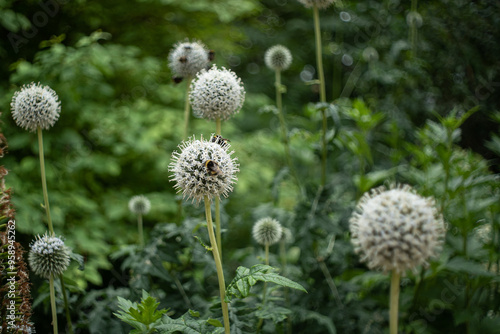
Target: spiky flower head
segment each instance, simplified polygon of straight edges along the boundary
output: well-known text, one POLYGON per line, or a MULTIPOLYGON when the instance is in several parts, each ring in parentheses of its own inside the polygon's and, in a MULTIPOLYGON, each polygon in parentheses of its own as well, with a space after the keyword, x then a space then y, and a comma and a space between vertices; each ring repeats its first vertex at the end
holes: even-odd
POLYGON ((292 60, 292 56, 288 48, 282 45, 274 45, 267 50, 264 56, 265 63, 267 67, 274 71, 278 70, 280 71, 288 69, 291 64, 292 60))
POLYGON ((189 40, 184 40, 186 41, 176 43, 168 56, 169 66, 172 72, 175 77, 194 77, 199 71, 208 67, 211 60, 210 52, 202 42, 198 41, 189 42, 189 40))
POLYGON ((150 201, 149 200, 146 196, 142 195, 136 195, 138 196, 133 196, 129 201, 128 206, 130 211, 135 214, 138 215, 142 215, 146 214, 150 211, 151 205, 150 201))
POLYGON ((14 93, 11 103, 11 109, 13 118, 17 125, 24 129, 33 132, 39 127, 46 130, 52 127, 58 119, 61 110, 61 106, 55 91, 48 86, 44 86, 39 83, 35 83, 31 83, 23 86, 20 91, 14 93))
POLYGON ((421 264, 426 265, 429 258, 435 255, 440 248, 444 237, 445 230, 442 217, 437 210, 433 199, 421 197, 409 185, 400 185, 389 188, 380 187, 364 194, 360 200, 354 213, 350 220, 350 229, 356 253, 361 254, 361 260, 367 263, 368 267, 372 269, 379 269, 385 272, 395 270, 402 274, 408 269, 414 269, 421 264))
POLYGON ((276 243, 280 241, 281 237, 282 237, 283 229, 280 223, 275 219, 269 217, 265 217, 257 221, 254 225, 252 229, 252 236, 259 244, 264 245, 271 245, 276 243))
POLYGON ((335 2, 335 0, 297 0, 301 3, 307 8, 311 8, 311 7, 315 6, 319 9, 325 9, 335 2))
POLYGON ((214 120, 218 119, 225 120, 229 119, 232 115, 240 111, 243 105, 245 97, 245 91, 240 78, 233 72, 224 68, 218 69, 214 64, 210 70, 203 70, 198 73, 195 80, 191 83, 189 99, 195 116, 210 120, 214 120))
POLYGON ((284 227, 282 228, 282 232, 281 241, 283 241, 285 243, 289 243, 293 242, 294 239, 292 231, 288 228, 284 227))
POLYGON ((237 159, 231 157, 234 151, 228 152, 230 144, 226 142, 222 143, 204 140, 203 137, 197 141, 194 136, 187 141, 183 142, 179 145, 180 152, 174 151, 172 154, 172 160, 169 166, 169 171, 173 173, 170 177, 172 181, 176 182, 175 187, 178 192, 182 192, 184 198, 191 199, 199 203, 206 196, 210 199, 222 196, 227 197, 233 189, 233 185, 237 179, 235 174, 239 171, 238 166, 237 159))
POLYGON ((37 236, 30 246, 31 248, 28 259, 32 270, 38 275, 48 279, 51 275, 58 276, 66 270, 70 262, 70 250, 59 237, 51 236, 47 233, 42 236, 37 236))

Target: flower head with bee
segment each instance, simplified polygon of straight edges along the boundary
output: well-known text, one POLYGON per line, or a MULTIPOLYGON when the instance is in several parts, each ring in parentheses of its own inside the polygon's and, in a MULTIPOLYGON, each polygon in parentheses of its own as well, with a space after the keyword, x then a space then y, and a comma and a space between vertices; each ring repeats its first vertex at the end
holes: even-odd
POLYGON ((203 43, 199 41, 190 42, 189 40, 184 40, 186 41, 176 43, 168 56, 169 66, 174 77, 174 81, 179 82, 185 77, 194 77, 199 71, 208 67, 213 56, 213 51, 209 51, 203 43))
POLYGON ((222 196, 227 197, 233 189, 233 185, 237 179, 236 174, 239 170, 239 165, 236 158, 231 157, 234 151, 229 152, 230 144, 226 142, 223 146, 218 142, 206 140, 202 137, 198 140, 193 137, 179 145, 180 152, 176 151, 172 153, 172 160, 169 166, 169 171, 173 173, 170 177, 172 181, 176 182, 175 187, 178 192, 182 192, 184 198, 191 199, 199 203, 206 196, 210 199, 222 196))

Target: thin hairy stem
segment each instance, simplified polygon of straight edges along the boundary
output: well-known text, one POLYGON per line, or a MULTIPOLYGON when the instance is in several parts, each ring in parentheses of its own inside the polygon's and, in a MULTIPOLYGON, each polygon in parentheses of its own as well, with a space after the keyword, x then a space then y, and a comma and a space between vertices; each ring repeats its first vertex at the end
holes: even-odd
POLYGON ((63 295, 63 299, 65 308, 66 319, 67 321, 69 334, 73 334, 74 333, 73 330, 70 313, 69 310, 69 305, 67 297, 63 276, 62 273, 59 277, 60 279, 61 287, 63 295))
POLYGON ((58 334, 57 313, 55 295, 54 283, 54 279, 52 274, 50 274, 49 282, 50 300, 51 306, 52 320, 53 332, 54 334, 58 334))
POLYGON ((143 223, 142 214, 138 214, 137 218, 138 228, 138 237, 139 245, 141 249, 144 247, 143 227, 143 223))
POLYGON ((213 255, 216 267, 219 285, 221 305, 223 316, 225 334, 230 334, 230 326, 229 319, 228 306, 224 299, 225 299, 225 284, 221 260, 214 232, 211 213, 210 201, 206 195, 204 198, 205 210, 208 232, 212 250, 213 255))
POLYGON ((395 270, 393 270, 391 277, 390 300, 390 334, 397 334, 398 326, 398 311, 400 284, 400 274, 395 270))
POLYGON ((41 175, 42 186, 44 202, 44 206, 46 213, 48 226, 50 234, 54 236, 54 232, 51 218, 49 202, 48 195, 46 178, 45 169, 44 155, 43 144, 43 136, 41 127, 37 128, 38 135, 39 155, 41 175))
POLYGON ((183 140, 187 140, 188 136, 189 127, 190 109, 189 94, 190 90, 190 86, 192 79, 193 78, 190 77, 186 78, 186 90, 185 95, 184 116, 184 129, 183 140))
MULTIPOLYGON (((319 78, 320 92, 320 102, 325 103, 326 101, 326 93, 324 73, 323 67, 322 56, 322 52, 321 33, 320 28, 319 9, 315 4, 313 7, 314 22, 315 38, 316 49, 317 65, 318 74, 319 78)), ((326 112, 325 108, 322 108, 322 153, 321 176, 321 184, 323 187, 326 183, 326 174, 327 152, 326 142, 327 122, 326 112)))
MULTIPOLYGON (((412 57, 416 57, 417 49, 416 45, 417 41, 417 35, 418 33, 415 19, 414 17, 410 23, 410 35, 411 51, 411 55, 412 57)), ((411 0, 411 12, 416 13, 417 11, 417 1, 419 0, 411 0)))

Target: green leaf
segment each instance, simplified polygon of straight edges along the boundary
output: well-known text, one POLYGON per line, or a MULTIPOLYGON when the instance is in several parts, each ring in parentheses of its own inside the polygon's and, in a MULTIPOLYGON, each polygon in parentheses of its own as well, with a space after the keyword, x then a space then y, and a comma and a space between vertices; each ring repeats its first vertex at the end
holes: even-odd
POLYGON ((223 333, 224 330, 221 322, 217 320, 213 319, 204 320, 199 318, 200 313, 189 309, 187 312, 177 319, 173 319, 166 315, 163 316, 161 324, 156 327, 161 334, 175 333, 180 332, 186 334, 216 334, 223 333))
POLYGON ((147 292, 143 290, 143 295, 140 304, 127 300, 118 296, 118 307, 122 310, 113 314, 118 317, 118 318, 132 326, 140 332, 138 333, 153 333, 163 314, 167 312, 167 310, 156 310, 160 303, 156 301, 156 299, 150 296, 147 292))
POLYGON ((250 293, 250 288, 258 282, 256 281, 271 282, 283 286, 307 292, 301 285, 276 273, 277 269, 267 265, 258 264, 251 267, 250 269, 242 266, 238 267, 236 271, 236 275, 232 282, 229 284, 226 290, 226 296, 225 301, 230 302, 232 297, 243 298, 247 297, 250 293))
POLYGON ((485 267, 478 263, 473 261, 467 260, 461 257, 455 257, 448 262, 445 267, 449 270, 453 272, 460 272, 478 276, 489 277, 495 276, 495 274, 487 271, 485 267))

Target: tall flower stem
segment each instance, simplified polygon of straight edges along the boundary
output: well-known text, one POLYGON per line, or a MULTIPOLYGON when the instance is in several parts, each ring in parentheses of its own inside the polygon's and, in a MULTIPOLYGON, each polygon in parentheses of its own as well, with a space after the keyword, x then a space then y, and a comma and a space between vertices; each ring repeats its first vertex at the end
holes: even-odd
POLYGON ((188 137, 189 126, 190 110, 189 94, 190 90, 190 86, 192 79, 193 78, 190 77, 186 78, 186 90, 185 95, 184 116, 184 129, 183 140, 186 140, 188 137))
MULTIPOLYGON (((417 26, 414 18, 410 23, 410 34, 411 50, 411 54, 414 58, 416 55, 417 49, 416 45, 417 39, 417 26)), ((417 13, 417 1, 419 0, 411 0, 411 12, 413 13, 417 13)))
POLYGON ((139 245, 141 249, 144 247, 143 227, 143 223, 142 214, 138 214, 137 218, 138 226, 138 231, 139 245))
POLYGON ((390 334, 397 334, 398 326, 398 311, 400 284, 400 273, 393 269, 391 277, 390 300, 390 334))
POLYGON ((224 278, 221 259, 218 249, 213 227, 211 212, 210 203, 209 197, 205 196, 204 198, 205 210, 208 232, 212 250, 213 255, 216 267, 219 285, 221 305, 223 316, 225 334, 230 334, 230 326, 229 319, 228 306, 224 299, 225 299, 225 287, 226 289, 224 278))
MULTIPOLYGON (((316 47, 317 67, 319 79, 320 89, 320 103, 326 103, 326 94, 325 81, 322 58, 322 53, 321 34, 320 27, 319 10, 316 4, 313 7, 314 24, 315 38, 316 47)), ((322 107, 322 153, 321 176, 321 184, 323 187, 326 183, 326 164, 327 156, 326 141, 327 123, 326 110, 322 107)))
POLYGON ((53 334, 58 334, 57 313, 55 297, 54 280, 53 276, 51 273, 49 280, 50 301, 51 304, 52 318, 53 334))
POLYGON ((49 202, 48 195, 46 179, 45 168, 44 157, 43 140, 43 136, 41 127, 38 127, 37 130, 38 135, 39 155, 41 175, 42 186, 44 202, 44 207, 46 212, 49 231, 53 236, 54 234, 53 226, 51 219, 49 202))
MULTIPOLYGON (((216 196, 215 201, 215 212, 216 234, 216 238, 219 254, 222 261, 222 250, 221 229, 221 225, 220 204, 220 198, 216 196)), ((220 117, 216 117, 216 135, 222 135, 221 130, 221 121, 220 117)))

